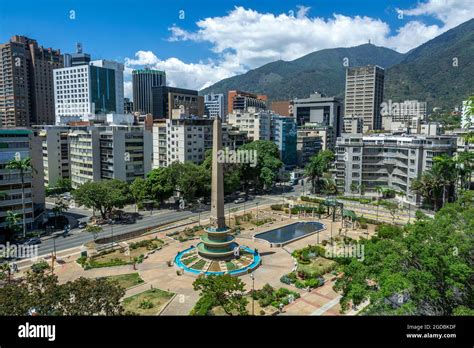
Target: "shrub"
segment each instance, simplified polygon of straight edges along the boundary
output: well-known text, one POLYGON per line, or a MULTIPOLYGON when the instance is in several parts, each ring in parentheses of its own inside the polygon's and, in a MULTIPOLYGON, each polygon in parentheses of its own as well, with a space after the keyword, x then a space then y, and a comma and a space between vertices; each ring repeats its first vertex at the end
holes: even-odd
POLYGON ((150 301, 145 299, 139 303, 138 307, 142 309, 150 309, 154 307, 154 304, 150 301))
POLYGON ((287 275, 283 275, 280 279, 280 280, 282 283, 290 285, 292 282, 289 276, 287 275))
POLYGON ((31 266, 31 270, 36 273, 40 273, 45 271, 45 270, 50 268, 49 264, 45 261, 41 261, 37 263, 36 263, 31 266))
POLYGON ((295 286, 300 289, 304 288, 305 286, 305 285, 302 281, 298 280, 295 282, 295 286))
POLYGON ((306 279, 304 283, 306 287, 315 288, 321 285, 319 281, 319 279, 315 278, 306 279))

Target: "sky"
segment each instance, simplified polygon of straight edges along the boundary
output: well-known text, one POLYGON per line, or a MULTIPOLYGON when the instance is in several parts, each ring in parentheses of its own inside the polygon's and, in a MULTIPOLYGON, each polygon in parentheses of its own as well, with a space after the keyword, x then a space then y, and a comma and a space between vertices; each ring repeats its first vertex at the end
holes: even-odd
POLYGON ((125 97, 131 97, 131 70, 147 66, 166 71, 168 85, 186 88, 202 89, 222 79, 230 77, 279 59, 290 61, 320 49, 355 46, 366 43, 370 39, 373 44, 390 48, 403 53, 472 18, 474 11, 474 0, 252 0, 244 1, 222 0, 28 0, 12 1, 0 0, 0 42, 6 42, 14 34, 24 35, 37 40, 40 45, 59 49, 64 53, 74 53, 76 42, 82 42, 84 52, 91 54, 92 59, 108 59, 125 63, 125 97))

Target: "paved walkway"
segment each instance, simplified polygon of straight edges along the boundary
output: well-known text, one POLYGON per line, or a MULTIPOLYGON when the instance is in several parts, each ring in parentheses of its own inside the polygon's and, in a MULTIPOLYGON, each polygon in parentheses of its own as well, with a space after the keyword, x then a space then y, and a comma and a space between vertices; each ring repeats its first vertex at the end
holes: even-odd
POLYGON ((292 303, 284 307, 284 311, 279 315, 341 315, 339 301, 341 296, 332 289, 334 282, 332 281, 327 281, 323 286, 312 290, 313 291, 303 293, 300 298, 299 298, 292 303))

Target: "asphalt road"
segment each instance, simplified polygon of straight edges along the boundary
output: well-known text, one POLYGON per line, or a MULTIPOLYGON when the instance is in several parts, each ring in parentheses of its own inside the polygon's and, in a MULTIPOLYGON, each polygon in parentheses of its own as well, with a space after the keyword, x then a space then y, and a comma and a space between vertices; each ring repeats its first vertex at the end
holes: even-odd
MULTIPOLYGON (((172 210, 163 210, 153 211, 151 215, 149 212, 139 212, 144 217, 138 221, 138 218, 134 224, 124 225, 119 224, 115 225, 103 225, 103 231, 99 236, 116 236, 128 232, 173 222, 180 221, 192 218, 198 221, 198 219, 205 220, 209 218, 210 212, 210 206, 205 206, 200 213, 196 210, 184 210, 180 211, 172 210)), ((58 236, 57 238, 45 237, 39 247, 39 255, 44 255, 50 253, 55 249, 59 251, 81 246, 86 243, 93 240, 93 235, 75 227, 67 237, 58 236)), ((241 211, 256 207, 257 203, 260 205, 273 204, 283 201, 283 195, 276 195, 255 196, 257 197, 244 203, 237 204, 233 203, 229 203, 225 204, 225 213, 228 214, 230 209, 231 213, 237 211, 241 211)), ((80 221, 87 221, 92 214, 91 210, 84 210, 76 208, 71 208, 67 214, 71 214, 80 221)), ((284 194, 289 196, 297 194, 295 192, 291 192, 284 194)), ((296 191, 299 191, 297 186, 296 191)))

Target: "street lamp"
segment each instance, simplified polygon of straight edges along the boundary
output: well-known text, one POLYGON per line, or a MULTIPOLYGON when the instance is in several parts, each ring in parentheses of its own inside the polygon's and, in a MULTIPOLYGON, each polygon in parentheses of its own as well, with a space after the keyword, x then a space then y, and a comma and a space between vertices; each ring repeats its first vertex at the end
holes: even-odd
POLYGON ((253 273, 251 273, 250 276, 252 280, 252 315, 254 315, 254 282, 255 278, 253 273))
POLYGON ((258 213, 259 215, 258 208, 259 203, 257 201, 256 205, 257 209, 257 217, 256 215, 257 219, 257 224, 259 220, 259 216, 258 213))

